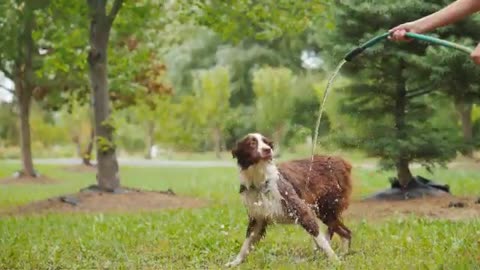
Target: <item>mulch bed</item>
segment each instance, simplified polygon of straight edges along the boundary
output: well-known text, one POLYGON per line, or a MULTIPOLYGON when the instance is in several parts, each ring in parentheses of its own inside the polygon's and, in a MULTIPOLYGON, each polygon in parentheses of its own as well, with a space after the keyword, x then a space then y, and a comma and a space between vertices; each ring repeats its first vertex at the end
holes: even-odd
POLYGON ((85 213, 117 213, 151 211, 164 209, 195 208, 202 207, 208 205, 205 200, 180 196, 175 195, 172 191, 151 191, 128 188, 122 188, 120 192, 113 193, 97 191, 89 189, 73 194, 66 195, 35 202, 26 205, 2 211, 4 215, 25 215, 29 214, 58 213, 78 212, 85 213))

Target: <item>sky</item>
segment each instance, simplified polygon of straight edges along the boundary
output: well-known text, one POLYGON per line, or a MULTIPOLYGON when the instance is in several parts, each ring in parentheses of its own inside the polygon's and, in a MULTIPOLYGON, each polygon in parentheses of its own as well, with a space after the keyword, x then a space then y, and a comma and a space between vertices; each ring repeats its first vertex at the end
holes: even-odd
POLYGON ((5 77, 3 73, 0 72, 0 101, 5 102, 11 102, 13 98, 12 94, 10 93, 6 90, 3 88, 13 89, 14 86, 12 81, 5 77))

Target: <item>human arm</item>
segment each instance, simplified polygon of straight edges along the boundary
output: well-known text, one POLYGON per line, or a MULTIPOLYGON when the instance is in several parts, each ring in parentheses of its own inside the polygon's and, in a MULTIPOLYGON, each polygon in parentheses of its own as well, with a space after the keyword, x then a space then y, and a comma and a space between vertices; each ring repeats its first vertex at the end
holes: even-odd
POLYGON ((480 0, 457 0, 446 7, 434 13, 414 21, 405 23, 397 26, 389 30, 391 34, 391 39, 396 41, 407 40, 405 36, 406 32, 423 33, 428 32, 437 28, 451 24, 470 15, 480 10, 480 0))

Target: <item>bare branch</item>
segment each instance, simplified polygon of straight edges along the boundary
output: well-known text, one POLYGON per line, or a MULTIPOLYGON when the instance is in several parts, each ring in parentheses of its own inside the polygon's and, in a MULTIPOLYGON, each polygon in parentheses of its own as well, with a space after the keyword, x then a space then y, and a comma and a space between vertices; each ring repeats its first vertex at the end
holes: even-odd
POLYGON ((5 69, 4 67, 0 67, 0 73, 1 71, 4 75, 6 77, 10 79, 13 79, 13 74, 5 69))
POLYGON ((15 93, 13 89, 10 89, 2 85, 0 85, 0 89, 1 88, 5 90, 11 94, 14 95, 15 93))
POLYGON ((112 24, 114 20, 117 15, 123 4, 124 0, 115 0, 109 14, 108 15, 109 20, 111 24, 112 24))

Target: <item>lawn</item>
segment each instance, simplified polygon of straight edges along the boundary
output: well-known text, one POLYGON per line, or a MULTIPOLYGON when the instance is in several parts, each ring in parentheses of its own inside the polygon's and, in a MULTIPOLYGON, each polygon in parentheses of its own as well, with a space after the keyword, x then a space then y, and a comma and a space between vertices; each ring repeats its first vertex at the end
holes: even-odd
MULTIPOLYGON (((237 172, 235 168, 137 168, 121 167, 122 183, 127 186, 157 190, 171 188, 178 194, 203 198, 209 201, 209 207, 195 209, 167 210, 146 213, 112 214, 47 214, 17 217, 0 217, 0 269, 219 269, 236 255, 244 238, 246 223, 245 214, 238 195, 237 172)), ((342 258, 341 265, 330 265, 322 254, 314 251, 311 239, 298 226, 272 226, 267 235, 239 269, 449 269, 480 269, 480 220, 459 221, 435 220, 411 216, 406 218, 395 216, 392 209, 392 217, 386 221, 344 220, 354 233, 352 253, 342 258)), ((30 185, 0 185, 0 208, 5 208, 62 194, 76 192, 81 188, 94 183, 94 173, 78 173, 52 166, 38 167, 42 173, 60 181, 54 184, 30 185)), ((452 170, 440 169, 432 176, 421 170, 414 171, 450 185, 454 194, 465 196, 478 196, 480 192, 480 171, 473 169, 452 170)), ((381 173, 369 170, 355 169, 355 199, 387 186, 387 178, 392 172, 381 173)), ((0 178, 10 175, 18 167, 14 164, 0 164, 0 178)), ((335 239, 334 246, 339 246, 335 239)))

